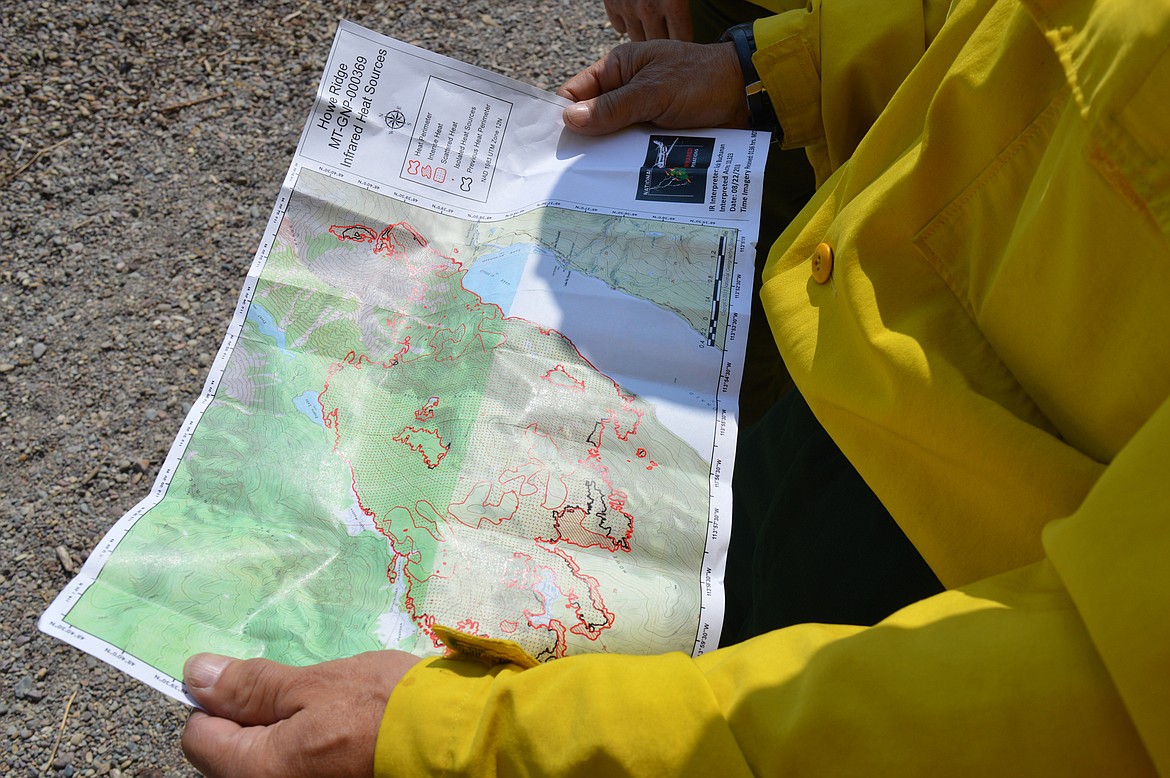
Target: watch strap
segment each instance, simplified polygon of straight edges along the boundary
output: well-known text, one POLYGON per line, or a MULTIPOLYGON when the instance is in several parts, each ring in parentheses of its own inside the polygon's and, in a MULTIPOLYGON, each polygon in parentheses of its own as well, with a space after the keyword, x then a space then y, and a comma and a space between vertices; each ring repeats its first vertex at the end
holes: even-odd
POLYGON ((783 131, 767 91, 752 61, 752 56, 756 50, 753 23, 748 22, 730 27, 721 35, 720 42, 733 42, 743 75, 745 90, 745 98, 749 113, 749 122, 752 129, 770 131, 774 143, 783 140, 783 131))

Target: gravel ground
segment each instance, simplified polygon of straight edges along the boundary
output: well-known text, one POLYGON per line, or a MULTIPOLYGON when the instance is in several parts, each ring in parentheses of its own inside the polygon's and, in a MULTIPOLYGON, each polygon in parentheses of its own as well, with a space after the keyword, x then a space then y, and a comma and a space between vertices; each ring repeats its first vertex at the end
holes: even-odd
POLYGON ((505 0, 460 2, 256 2, 100 0, 4 0, 0 28, 0 671, 0 773, 15 775, 193 776, 177 745, 187 708, 36 630, 36 619, 116 519, 145 495, 216 351, 307 115, 338 17, 550 89, 617 42, 599 1, 545 0, 534 15, 531 4, 505 0))

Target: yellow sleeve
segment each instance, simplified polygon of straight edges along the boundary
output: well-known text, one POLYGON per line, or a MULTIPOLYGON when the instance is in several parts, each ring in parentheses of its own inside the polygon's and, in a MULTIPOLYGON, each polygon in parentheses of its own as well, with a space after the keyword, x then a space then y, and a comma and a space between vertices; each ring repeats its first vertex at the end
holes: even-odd
POLYGON ((509 668, 490 672, 469 663, 438 660, 414 668, 389 701, 378 744, 376 775, 646 775, 956 775, 1152 775, 1152 764, 1127 711, 1051 565, 1046 562, 916 604, 871 629, 803 625, 775 632, 695 660, 677 654, 652 657, 601 655, 572 658, 522 672, 509 668))
POLYGON ((1166 470, 1170 462, 1170 403, 1168 399, 1118 455, 1074 516, 1049 524, 1043 533, 1045 548, 1073 602, 1094 647, 1161 775, 1170 775, 1170 479, 1166 470))
MULTIPOLYGON (((852 154, 853 150, 941 28, 950 0, 810 0, 805 8, 787 11, 754 22, 757 52, 753 60, 784 129, 784 148, 805 147, 816 173, 818 186, 852 154)), ((789 4, 780 0, 760 3, 778 10, 789 4)))
POLYGON ((693 660, 678 654, 649 657, 602 655, 568 658, 524 672, 508 666, 490 671, 464 662, 437 660, 419 665, 408 674, 388 702, 377 749, 376 775, 665 775, 672 774, 753 775, 1145 775, 1170 772, 1170 615, 1165 602, 1170 586, 1170 484, 1164 466, 1170 459, 1170 408, 1167 402, 1114 460, 1075 516, 1052 523, 1045 533, 1048 560, 916 603, 872 628, 800 624, 693 660))

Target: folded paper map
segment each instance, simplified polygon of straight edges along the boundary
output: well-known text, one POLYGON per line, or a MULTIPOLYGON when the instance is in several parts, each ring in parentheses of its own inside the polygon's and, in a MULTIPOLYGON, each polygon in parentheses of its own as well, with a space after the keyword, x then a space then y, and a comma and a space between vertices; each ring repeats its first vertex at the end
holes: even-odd
POLYGON ((743 359, 767 135, 727 130, 631 130, 599 140, 577 136, 562 126, 563 99, 342 22, 292 164, 219 353, 150 493, 114 526, 40 621, 40 627, 181 700, 188 700, 179 679, 184 658, 201 650, 305 664, 388 646, 425 655, 442 651, 435 626, 516 643, 539 662, 582 652, 702 652, 717 646, 723 615, 721 580, 729 532, 737 395, 743 359))

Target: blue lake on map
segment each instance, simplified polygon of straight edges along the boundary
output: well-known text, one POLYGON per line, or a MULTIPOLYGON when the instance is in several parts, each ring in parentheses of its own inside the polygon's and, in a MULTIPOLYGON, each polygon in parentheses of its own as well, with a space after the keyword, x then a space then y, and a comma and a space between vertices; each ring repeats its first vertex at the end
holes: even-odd
POLYGON ((467 272, 464 281, 464 286, 479 295, 485 302, 494 304, 500 307, 506 317, 510 314, 515 294, 530 258, 535 256, 555 262, 555 256, 537 246, 526 244, 516 244, 478 258, 467 272))
POLYGON ((405 557, 395 554, 395 569, 394 584, 390 587, 394 594, 390 609, 379 618, 376 633, 386 647, 398 645, 417 633, 418 629, 405 605, 405 601, 408 594, 407 577, 404 573, 405 557))
POLYGON ((279 328, 274 317, 260 304, 254 300, 248 305, 247 320, 252 322, 262 335, 272 338, 279 349, 287 356, 291 357, 294 355, 286 348, 286 336, 284 331, 279 328))
POLYGON ((547 627, 551 622, 554 614, 559 613, 561 609, 569 606, 563 604, 564 598, 556 585, 552 571, 546 568, 540 568, 540 581, 534 585, 533 589, 540 595, 544 606, 542 613, 538 614, 528 614, 530 623, 534 626, 541 627, 547 627))
POLYGON ((293 403, 297 410, 314 422, 319 425, 324 426, 321 410, 319 397, 320 393, 318 390, 309 390, 294 398, 293 403))

